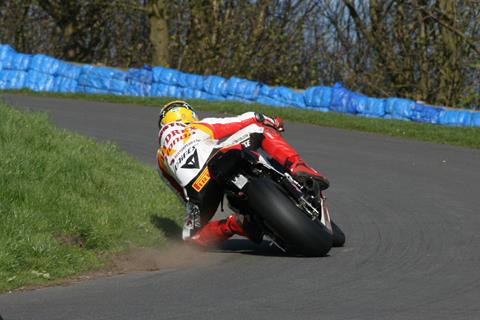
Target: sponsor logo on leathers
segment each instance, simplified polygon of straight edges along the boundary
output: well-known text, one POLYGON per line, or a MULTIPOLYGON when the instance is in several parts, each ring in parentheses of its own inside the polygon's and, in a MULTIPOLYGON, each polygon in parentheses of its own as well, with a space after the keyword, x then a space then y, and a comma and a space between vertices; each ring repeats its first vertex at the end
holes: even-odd
POLYGON ((207 166, 193 183, 192 186, 195 191, 200 192, 210 179, 210 174, 207 166))

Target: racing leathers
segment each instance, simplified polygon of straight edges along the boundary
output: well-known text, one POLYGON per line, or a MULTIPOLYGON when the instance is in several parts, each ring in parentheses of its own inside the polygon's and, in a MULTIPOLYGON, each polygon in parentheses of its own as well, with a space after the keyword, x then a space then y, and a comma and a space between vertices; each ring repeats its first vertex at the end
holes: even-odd
POLYGON ((240 137, 247 135, 255 135, 259 138, 260 146, 269 156, 290 171, 294 177, 314 176, 322 185, 322 189, 328 188, 328 180, 304 163, 298 154, 280 135, 278 131, 283 131, 283 124, 279 118, 271 118, 258 113, 248 112, 235 117, 221 118, 208 118, 186 124, 180 121, 171 122, 161 127, 158 137, 159 141, 159 148, 157 152, 157 159, 161 176, 186 204, 186 212, 182 238, 199 245, 206 246, 217 244, 235 234, 247 237, 256 242, 261 241, 261 235, 248 226, 248 217, 235 213, 222 220, 210 221, 223 198, 223 193, 215 183, 210 183, 210 176, 207 165, 208 161, 214 152, 222 147, 237 144, 240 137))

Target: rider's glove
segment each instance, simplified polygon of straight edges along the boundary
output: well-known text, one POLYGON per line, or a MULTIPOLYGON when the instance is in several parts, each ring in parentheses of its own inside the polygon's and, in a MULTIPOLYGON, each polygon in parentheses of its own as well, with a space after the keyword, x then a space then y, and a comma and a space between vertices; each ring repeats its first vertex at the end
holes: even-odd
POLYGON ((271 127, 280 132, 284 132, 284 128, 283 121, 278 117, 276 117, 272 118, 261 113, 255 112, 256 121, 262 123, 263 125, 271 127))

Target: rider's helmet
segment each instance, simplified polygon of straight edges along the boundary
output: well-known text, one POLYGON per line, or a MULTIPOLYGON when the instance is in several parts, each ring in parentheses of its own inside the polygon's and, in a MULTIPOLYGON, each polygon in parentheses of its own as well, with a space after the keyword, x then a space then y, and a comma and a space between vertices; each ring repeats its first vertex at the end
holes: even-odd
POLYGON ((190 123, 199 120, 195 112, 191 106, 187 102, 180 100, 176 100, 165 104, 160 112, 158 124, 160 129, 164 125, 171 122, 180 121, 184 123, 190 123))

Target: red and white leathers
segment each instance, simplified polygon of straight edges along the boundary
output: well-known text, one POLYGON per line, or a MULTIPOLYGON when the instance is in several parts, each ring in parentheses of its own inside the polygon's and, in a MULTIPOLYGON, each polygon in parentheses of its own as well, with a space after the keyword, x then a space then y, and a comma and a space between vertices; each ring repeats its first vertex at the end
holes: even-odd
POLYGON ((239 137, 246 134, 255 133, 262 134, 261 147, 268 155, 293 173, 297 167, 309 174, 321 176, 319 173, 305 165, 298 154, 281 136, 274 128, 264 125, 260 118, 253 112, 248 112, 235 117, 221 118, 208 118, 188 124, 179 121, 166 124, 159 130, 159 148, 157 152, 157 160, 162 177, 187 204, 187 223, 193 223, 194 235, 183 233, 183 239, 202 245, 212 245, 228 238, 234 234, 247 236, 242 225, 239 215, 233 214, 224 220, 208 222, 213 216, 223 196, 218 190, 209 190, 209 186, 203 188, 202 182, 208 174, 205 170, 205 166, 212 153, 220 147, 236 144, 239 137), (200 212, 201 221, 188 221, 192 212, 192 208, 196 208, 200 212))

